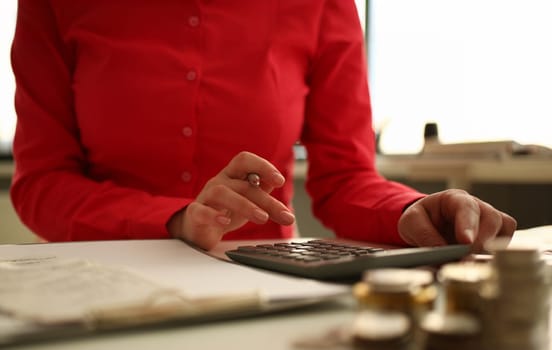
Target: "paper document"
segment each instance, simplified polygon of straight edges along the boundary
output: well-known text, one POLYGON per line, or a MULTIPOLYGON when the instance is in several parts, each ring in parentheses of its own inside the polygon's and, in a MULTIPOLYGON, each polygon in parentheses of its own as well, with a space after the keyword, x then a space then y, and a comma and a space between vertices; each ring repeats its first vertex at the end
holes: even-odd
POLYGON ((221 297, 189 298, 182 291, 165 287, 124 269, 110 267, 84 260, 53 258, 27 258, 0 262, 0 311, 16 318, 48 325, 74 323, 83 323, 92 328, 108 324, 137 322, 136 317, 142 323, 175 318, 190 317, 229 308, 259 307, 262 302, 261 295, 254 293, 235 295, 226 294, 221 297))
POLYGON ((0 246, 0 312, 15 318, 46 324, 73 323, 85 323, 94 327, 104 324, 115 323, 156 321, 171 318, 181 318, 256 308, 260 310, 278 302, 310 302, 346 293, 350 290, 345 286, 286 276, 257 270, 218 259, 197 250, 178 240, 134 240, 126 241, 79 242, 0 246))
POLYGON ((517 230, 516 231, 512 238, 512 245, 530 245, 534 246, 538 248, 544 253, 547 260, 552 260, 552 225, 547 225, 543 226, 539 226, 527 229, 517 230))

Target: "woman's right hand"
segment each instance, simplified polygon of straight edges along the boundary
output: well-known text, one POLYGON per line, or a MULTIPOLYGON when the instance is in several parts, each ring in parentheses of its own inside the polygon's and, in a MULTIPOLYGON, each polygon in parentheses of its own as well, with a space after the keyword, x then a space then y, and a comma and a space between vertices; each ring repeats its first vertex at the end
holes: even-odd
POLYGON ((211 248, 221 240, 223 235, 244 225, 249 221, 259 224, 263 224, 270 220, 282 225, 292 225, 295 221, 295 217, 285 205, 270 195, 273 189, 283 186, 285 182, 283 175, 268 161, 252 153, 246 152, 241 152, 232 159, 225 168, 207 182, 194 201, 185 208, 173 215, 167 225, 170 234, 174 237, 182 239, 206 250, 211 248), (258 174, 260 178, 260 186, 251 185, 247 178, 250 173, 258 174))

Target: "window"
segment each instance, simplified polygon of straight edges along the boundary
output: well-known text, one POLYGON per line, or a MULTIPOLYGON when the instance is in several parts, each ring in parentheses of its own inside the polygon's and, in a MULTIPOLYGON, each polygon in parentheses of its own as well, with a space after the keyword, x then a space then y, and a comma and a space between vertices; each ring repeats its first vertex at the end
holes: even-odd
POLYGON ((382 129, 381 146, 383 151, 389 153, 416 153, 423 146, 423 130, 425 122, 438 122, 441 142, 461 142, 510 139, 523 143, 533 143, 552 147, 552 129, 548 125, 552 115, 552 49, 550 45, 552 38, 552 2, 545 0, 512 1, 508 0, 473 0, 453 1, 431 0, 371 0, 368 6, 368 34, 369 70, 375 129, 382 129))
POLYGON ((366 10, 367 0, 355 0, 355 4, 357 8, 357 10, 362 28, 365 33, 366 27, 366 10))
POLYGON ((2 23, 2 30, 0 30, 0 153, 7 153, 11 148, 11 144, 15 127, 16 120, 13 100, 15 88, 15 83, 10 64, 10 50, 15 26, 16 16, 16 10, 17 0, 2 0, 0 3, 0 23, 2 23))

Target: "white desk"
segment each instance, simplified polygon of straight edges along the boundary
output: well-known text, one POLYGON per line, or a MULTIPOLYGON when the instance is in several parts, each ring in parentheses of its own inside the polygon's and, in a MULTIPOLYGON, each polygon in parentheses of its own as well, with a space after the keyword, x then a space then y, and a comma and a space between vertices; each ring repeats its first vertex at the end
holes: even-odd
MULTIPOLYGON (((234 349, 246 350, 250 349, 275 350, 294 349, 293 345, 294 341, 309 336, 321 335, 328 330, 350 324, 356 315, 357 306, 351 295, 346 295, 333 302, 253 317, 191 325, 177 325, 96 335, 82 338, 67 339, 62 341, 46 342, 17 346, 21 350, 50 350, 127 349, 138 350, 153 349, 157 350, 184 349, 203 349, 207 350, 234 349)), ((546 249, 552 249, 552 225, 531 230, 516 232, 515 241, 528 243, 533 242, 546 249)))
MULTIPOLYGON (((255 317, 229 319, 227 314, 223 320, 198 323, 197 319, 154 326, 143 326, 138 329, 95 333, 85 332, 79 326, 63 328, 63 333, 68 335, 64 341, 46 341, 42 335, 39 342, 18 345, 18 349, 242 349, 289 349, 294 341, 309 334, 316 335, 352 320, 356 306, 347 286, 291 277, 259 270, 219 260, 226 250, 248 241, 223 242, 209 253, 219 259, 206 255, 177 240, 135 240, 131 241, 109 241, 35 244, 31 245, 0 245, 0 260, 71 258, 84 259, 114 267, 129 269, 150 280, 172 289, 182 291, 188 296, 229 295, 246 291, 259 290, 264 297, 263 309, 255 312, 255 317), (282 309, 279 305, 287 300, 300 306, 282 309), (326 300, 314 304, 309 301, 326 300), (276 308, 271 308, 266 303, 271 303, 276 308)), ((0 328, 6 334, 14 334, 6 325, 10 322, 4 321, 4 326, 0 328)), ((66 300, 74 300, 70 291, 77 289, 69 287, 66 300)), ((51 327, 47 334, 53 334, 51 327)))
POLYGON ((197 325, 177 326, 166 328, 129 331, 84 338, 22 346, 16 348, 22 350, 101 350, 120 349, 147 350, 145 349, 168 350, 172 349, 179 350, 192 349, 211 350, 232 349, 249 350, 278 350, 293 349, 293 342, 298 339, 307 335, 317 335, 332 328, 351 322, 354 316, 354 306, 344 300, 343 304, 334 304, 322 305, 252 318, 216 322, 197 325))

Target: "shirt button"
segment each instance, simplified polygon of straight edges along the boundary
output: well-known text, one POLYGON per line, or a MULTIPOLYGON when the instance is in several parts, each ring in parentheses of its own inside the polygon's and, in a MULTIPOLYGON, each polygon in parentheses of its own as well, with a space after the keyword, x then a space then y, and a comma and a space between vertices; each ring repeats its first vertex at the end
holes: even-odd
POLYGON ((193 135, 192 134, 193 132, 191 127, 185 127, 183 128, 182 129, 182 133, 185 137, 189 137, 193 135))
POLYGON ((191 181, 191 177, 192 177, 190 172, 186 171, 181 174, 181 180, 184 182, 189 182, 191 181))
POLYGON ((188 18, 188 22, 189 26, 193 27, 197 27, 198 26, 200 21, 198 16, 191 16, 188 18))
POLYGON ((196 79, 197 78, 197 74, 195 70, 191 70, 186 73, 186 78, 188 81, 192 81, 196 79))

